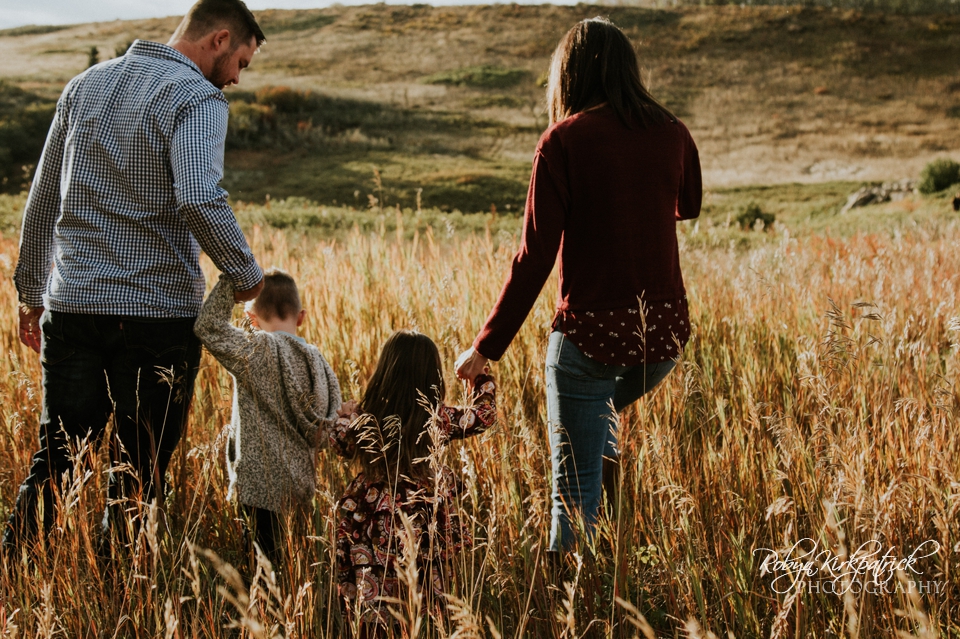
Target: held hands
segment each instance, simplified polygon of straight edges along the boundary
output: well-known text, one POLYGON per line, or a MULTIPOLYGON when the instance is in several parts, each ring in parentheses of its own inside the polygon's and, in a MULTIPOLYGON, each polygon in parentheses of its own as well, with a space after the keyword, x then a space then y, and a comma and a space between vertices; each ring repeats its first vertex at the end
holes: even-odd
POLYGON ((340 408, 337 411, 338 417, 351 417, 357 413, 359 406, 358 402, 354 400, 350 400, 341 404, 340 408))
POLYGON ((22 343, 30 348, 37 353, 40 354, 41 341, 40 318, 45 309, 42 307, 31 308, 21 304, 18 306, 19 314, 19 338, 22 343))
POLYGON ((260 294, 264 286, 263 278, 261 279, 258 284, 251 288, 243 291, 235 290, 234 293, 234 299, 237 304, 253 300, 260 294))
POLYGON ((476 376, 489 371, 489 359, 484 356, 471 347, 462 353, 457 359, 455 364, 457 377, 462 380, 472 383, 476 376))

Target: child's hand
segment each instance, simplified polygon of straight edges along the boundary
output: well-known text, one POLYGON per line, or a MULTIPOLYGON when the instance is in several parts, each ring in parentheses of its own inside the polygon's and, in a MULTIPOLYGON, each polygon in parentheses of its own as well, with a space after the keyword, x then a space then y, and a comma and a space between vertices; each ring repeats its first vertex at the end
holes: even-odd
POLYGON ((348 418, 357 413, 359 406, 358 402, 354 400, 349 401, 341 404, 341 407, 337 411, 338 417, 344 417, 348 418))

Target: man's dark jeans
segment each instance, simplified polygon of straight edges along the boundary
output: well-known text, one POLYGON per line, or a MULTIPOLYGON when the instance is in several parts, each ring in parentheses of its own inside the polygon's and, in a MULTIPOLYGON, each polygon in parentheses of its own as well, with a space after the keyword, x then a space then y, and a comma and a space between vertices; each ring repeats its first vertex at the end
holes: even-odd
POLYGON ((43 405, 40 427, 40 447, 33 458, 29 476, 23 482, 3 537, 3 547, 15 547, 38 532, 38 506, 42 506, 43 529, 48 532, 54 523, 56 503, 64 476, 72 474, 74 463, 71 452, 84 437, 96 446, 101 440, 111 413, 115 416, 110 448, 111 469, 104 525, 108 529, 119 513, 130 507, 123 499, 145 504, 156 498, 162 501, 165 491, 165 472, 185 426, 201 352, 200 342, 193 333, 194 319, 166 320, 66 313, 46 311, 41 320, 42 335, 43 405))

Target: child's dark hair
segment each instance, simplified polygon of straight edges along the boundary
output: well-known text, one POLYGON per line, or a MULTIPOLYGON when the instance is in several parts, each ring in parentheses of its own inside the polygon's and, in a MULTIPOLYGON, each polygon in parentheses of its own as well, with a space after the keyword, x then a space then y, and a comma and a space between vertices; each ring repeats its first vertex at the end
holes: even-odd
POLYGON ((359 429, 357 455, 368 474, 390 478, 397 472, 409 476, 429 474, 429 464, 423 461, 430 453, 431 437, 426 431, 434 407, 443 401, 445 390, 438 348, 429 337, 412 330, 401 330, 394 333, 385 344, 360 406, 360 411, 373 419, 359 429))
POLYGON ((261 292, 253 303, 253 311, 259 316, 266 320, 276 317, 283 320, 296 315, 303 309, 295 280, 286 272, 277 268, 271 268, 265 272, 263 279, 264 286, 261 292))

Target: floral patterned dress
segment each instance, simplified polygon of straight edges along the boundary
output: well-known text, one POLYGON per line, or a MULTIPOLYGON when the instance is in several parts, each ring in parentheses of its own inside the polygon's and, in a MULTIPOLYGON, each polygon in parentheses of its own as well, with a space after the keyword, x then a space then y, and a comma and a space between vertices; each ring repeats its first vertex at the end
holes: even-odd
MULTIPOLYGON (((398 563, 405 553, 406 536, 400 514, 405 514, 413 531, 412 539, 416 545, 419 586, 441 596, 444 592, 444 566, 460 550, 473 544, 469 532, 461 523, 453 503, 461 487, 450 468, 442 467, 432 479, 401 477, 395 482, 369 478, 361 472, 348 486, 338 504, 337 563, 339 590, 348 618, 354 622, 356 610, 360 610, 359 622, 391 625, 392 619, 383 600, 400 597, 400 582, 396 573, 398 563)), ((438 411, 438 430, 445 439, 460 439, 483 432, 496 421, 495 382, 489 375, 479 375, 474 386, 478 395, 472 408, 441 406, 438 411)), ((329 445, 342 456, 352 457, 355 439, 351 432, 361 420, 355 414, 337 420, 328 434, 329 445)))

